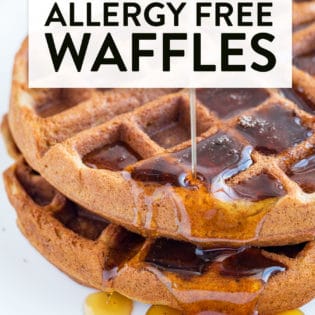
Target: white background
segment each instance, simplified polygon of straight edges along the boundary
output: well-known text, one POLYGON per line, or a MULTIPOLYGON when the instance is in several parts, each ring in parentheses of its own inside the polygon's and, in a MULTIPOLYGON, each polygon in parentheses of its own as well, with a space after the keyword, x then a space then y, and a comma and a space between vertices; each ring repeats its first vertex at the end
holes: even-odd
MULTIPOLYGON (((2 180, 0 180, 0 304, 0 314, 9 315, 83 315, 83 303, 85 298, 92 290, 83 287, 71 280, 50 264, 28 244, 27 240, 23 237, 17 228, 15 222, 16 216, 14 210, 9 203, 5 194, 2 180)), ((27 33, 27 2, 23 0, 0 0, 0 117, 7 111, 10 89, 11 74, 14 55, 20 44, 27 33)), ((12 163, 6 152, 1 138, 0 143, 0 174, 12 163)), ((306 315, 315 315, 315 301, 302 308, 306 315)), ((144 314, 147 307, 137 303, 133 312, 137 315, 144 314)))

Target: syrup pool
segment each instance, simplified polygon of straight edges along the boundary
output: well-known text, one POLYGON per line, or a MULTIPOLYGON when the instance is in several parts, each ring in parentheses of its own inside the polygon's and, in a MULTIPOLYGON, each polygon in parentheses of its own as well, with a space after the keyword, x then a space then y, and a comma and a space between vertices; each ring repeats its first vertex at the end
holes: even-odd
POLYGON ((122 295, 118 293, 114 292, 110 293, 104 292, 98 292, 92 294, 87 297, 84 306, 84 314, 87 315, 131 315, 133 308, 133 301, 122 295))
MULTIPOLYGON (((230 178, 243 171, 253 164, 251 156, 252 148, 243 144, 228 133, 219 132, 197 143, 197 178, 194 179, 191 173, 191 148, 187 148, 178 152, 141 161, 134 166, 126 169, 130 173, 126 177, 129 181, 132 189, 135 194, 135 209, 146 209, 145 227, 153 230, 157 227, 156 219, 158 215, 160 204, 167 201, 169 207, 173 207, 178 219, 178 231, 189 241, 222 241, 229 240, 235 243, 246 240, 251 240, 257 237, 264 216, 280 197, 286 194, 277 181, 267 175, 256 179, 250 193, 244 198, 247 182, 238 184, 234 189, 227 182, 230 178), (266 186, 267 182, 271 186, 266 186)), ((144 222, 135 217, 135 222, 144 222)))
POLYGON ((178 310, 166 306, 158 305, 154 305, 150 307, 146 313, 146 315, 182 315, 182 312, 178 310))

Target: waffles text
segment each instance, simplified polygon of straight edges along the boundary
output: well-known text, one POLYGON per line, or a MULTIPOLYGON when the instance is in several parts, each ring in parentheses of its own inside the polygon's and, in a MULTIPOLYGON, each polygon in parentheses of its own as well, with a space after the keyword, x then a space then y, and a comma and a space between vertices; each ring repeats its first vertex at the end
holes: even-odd
MULTIPOLYGON (((187 22, 184 15, 187 2, 174 3, 170 2, 148 2, 144 8, 136 2, 104 2, 102 6, 102 14, 97 16, 95 9, 92 2, 87 2, 85 7, 84 16, 78 13, 74 2, 70 2, 67 13, 63 12, 56 1, 49 13, 44 26, 58 25, 64 27, 102 27, 106 30, 99 43, 99 47, 95 54, 90 71, 96 72, 105 65, 115 66, 122 72, 138 72, 142 69, 140 60, 150 58, 157 58, 158 50, 140 48, 154 42, 159 41, 157 45, 162 47, 162 56, 159 68, 164 72, 172 71, 172 61, 178 58, 186 58, 191 48, 193 52, 192 68, 196 72, 216 72, 218 67, 222 72, 239 71, 246 71, 246 65, 242 63, 232 63, 233 56, 240 56, 244 54, 242 42, 247 41, 252 50, 256 53, 257 60, 252 60, 250 67, 259 72, 267 72, 274 68, 276 62, 276 58, 272 51, 265 46, 266 42, 272 43, 275 38, 273 34, 262 31, 249 36, 244 32, 222 32, 217 42, 221 52, 221 59, 219 64, 210 63, 202 60, 202 51, 204 44, 209 38, 204 32, 198 31, 191 34, 187 32, 148 32, 141 26, 160 27, 169 26, 175 29, 182 23, 187 22), (130 44, 131 58, 127 61, 122 51, 124 49, 115 36, 107 27, 113 28, 118 27, 134 27, 140 31, 131 32, 130 44), (258 62, 262 56, 262 61, 258 62), (174 46, 180 47, 175 49, 174 46)), ((213 27, 233 27, 255 26, 257 27, 272 26, 271 13, 272 2, 260 2, 240 2, 235 5, 228 2, 195 2, 194 26, 200 27, 208 32, 213 27)), ((45 36, 55 71, 58 72, 68 51, 71 55, 76 70, 80 72, 91 45, 92 32, 84 32, 80 38, 75 42, 70 32, 65 33, 58 50, 53 33, 47 32, 45 36)))

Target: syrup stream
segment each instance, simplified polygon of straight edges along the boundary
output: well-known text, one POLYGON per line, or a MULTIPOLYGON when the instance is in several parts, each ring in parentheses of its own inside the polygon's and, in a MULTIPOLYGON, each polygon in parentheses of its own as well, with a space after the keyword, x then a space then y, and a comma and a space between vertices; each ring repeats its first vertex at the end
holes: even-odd
POLYGON ((190 96, 190 118, 191 138, 191 168, 193 179, 196 179, 197 175, 197 151, 196 130, 196 91, 194 88, 190 88, 189 92, 190 96))

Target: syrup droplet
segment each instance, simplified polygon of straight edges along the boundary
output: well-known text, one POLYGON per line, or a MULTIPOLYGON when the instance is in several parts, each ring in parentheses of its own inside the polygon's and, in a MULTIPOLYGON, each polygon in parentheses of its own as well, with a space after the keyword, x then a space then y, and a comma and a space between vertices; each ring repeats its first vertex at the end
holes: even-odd
POLYGON ((307 193, 311 193, 315 192, 315 155, 312 155, 294 164, 288 172, 288 176, 298 184, 299 184, 303 191, 307 193))
POLYGON ((130 315, 132 311, 133 307, 133 302, 129 299, 127 297, 123 296, 116 292, 111 293, 103 292, 98 292, 90 295, 86 298, 84 306, 84 311, 85 315, 130 315))
POLYGON ((108 169, 114 171, 118 171, 123 169, 129 165, 133 164, 141 159, 139 155, 131 148, 125 143, 119 141, 113 144, 104 146, 104 147, 95 150, 83 157, 83 163, 92 168, 104 169, 108 169))
POLYGON ((197 89, 197 95, 198 99, 210 110, 214 112, 221 118, 227 119, 241 112, 242 111, 258 105, 265 101, 269 97, 269 93, 263 89, 197 89))
POLYGON ((297 309, 293 310, 291 310, 282 312, 275 315, 304 315, 304 314, 301 310, 297 309))
POLYGON ((292 146, 297 144, 311 136, 311 130, 304 126, 299 117, 297 117, 295 113, 275 104, 272 108, 265 108, 252 115, 244 115, 240 117, 237 128, 255 147, 255 149, 265 154, 278 154, 292 146))
POLYGON ((297 56, 293 59, 293 64, 300 69, 308 73, 313 76, 315 75, 315 51, 313 51, 311 52, 303 55, 297 56))
POLYGON ((153 305, 155 306, 151 306, 146 313, 146 315, 183 315, 183 313, 181 311, 171 308, 167 306, 159 305, 153 305))

